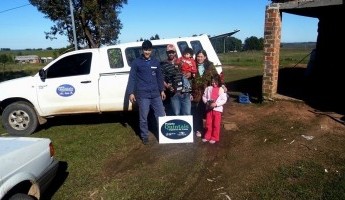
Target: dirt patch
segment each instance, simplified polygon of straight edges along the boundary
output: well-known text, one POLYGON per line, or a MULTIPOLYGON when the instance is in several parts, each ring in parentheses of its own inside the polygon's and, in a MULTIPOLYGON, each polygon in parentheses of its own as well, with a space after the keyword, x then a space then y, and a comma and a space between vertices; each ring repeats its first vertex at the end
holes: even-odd
MULTIPOLYGON (((312 160, 317 162, 326 169, 336 171, 333 161, 335 157, 345 158, 345 149, 343 144, 345 140, 345 125, 326 114, 315 113, 313 108, 302 102, 284 101, 278 101, 259 104, 239 104, 233 99, 225 108, 223 118, 224 128, 228 125, 229 129, 223 129, 221 135, 221 141, 214 145, 204 143, 197 137, 192 144, 160 144, 151 136, 150 145, 144 146, 138 141, 132 143, 128 155, 118 156, 114 155, 107 163, 103 175, 110 180, 114 179, 132 183, 135 176, 136 184, 140 184, 144 190, 150 186, 148 179, 161 181, 161 188, 155 188, 160 191, 165 190, 160 194, 158 193, 148 198, 139 192, 131 197, 135 199, 151 199, 250 199, 252 190, 264 177, 268 177, 280 167, 292 165, 300 160, 312 160)), ((338 119, 344 116, 333 114, 338 119)))

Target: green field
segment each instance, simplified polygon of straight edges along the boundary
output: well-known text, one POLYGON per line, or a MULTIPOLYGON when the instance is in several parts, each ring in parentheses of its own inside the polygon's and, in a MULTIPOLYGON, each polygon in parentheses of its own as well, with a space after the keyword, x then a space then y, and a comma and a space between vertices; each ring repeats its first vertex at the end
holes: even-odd
MULTIPOLYGON (((233 66, 236 68, 227 73, 226 74, 228 81, 236 80, 257 75, 262 75, 263 69, 263 51, 250 51, 246 52, 232 52, 218 55, 221 61, 224 66, 233 66), (244 70, 238 67, 243 67, 250 68, 250 70, 244 70)), ((2 81, 23 76, 30 75, 37 73, 39 69, 46 65, 44 64, 10 64, 0 64, 0 81, 2 81)), ((281 67, 293 67, 297 65, 307 66, 306 65, 309 59, 309 54, 312 49, 281 49, 280 62, 281 67)), ((57 57, 59 54, 58 50, 31 50, 21 51, 0 51, 0 55, 3 54, 14 56, 19 54, 24 55, 37 55, 43 57, 57 57)))

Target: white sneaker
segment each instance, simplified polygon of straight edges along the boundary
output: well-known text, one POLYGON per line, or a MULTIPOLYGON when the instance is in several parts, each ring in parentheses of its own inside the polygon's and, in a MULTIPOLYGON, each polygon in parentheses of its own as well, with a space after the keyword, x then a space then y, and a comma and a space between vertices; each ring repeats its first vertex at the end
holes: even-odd
POLYGON ((204 138, 203 137, 202 142, 208 142, 208 140, 204 138))
POLYGON ((209 143, 214 144, 217 142, 213 140, 210 140, 209 143))
POLYGON ((196 131, 196 135, 197 137, 201 137, 202 135, 200 131, 196 131))

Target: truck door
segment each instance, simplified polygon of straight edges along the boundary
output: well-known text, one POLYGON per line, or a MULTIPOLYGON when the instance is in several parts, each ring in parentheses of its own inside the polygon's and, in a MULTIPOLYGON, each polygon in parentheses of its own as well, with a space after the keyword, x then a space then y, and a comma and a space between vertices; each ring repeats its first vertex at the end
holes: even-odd
POLYGON ((41 110, 44 115, 79 113, 87 113, 98 112, 98 100, 97 77, 96 79, 90 74, 92 58, 92 52, 85 52, 67 56, 62 58, 46 69, 46 79, 38 81, 37 86, 38 101, 41 110))
POLYGON ((100 109, 102 112, 111 111, 123 111, 130 110, 131 106, 129 103, 128 95, 126 95, 126 90, 130 68, 126 66, 129 66, 124 62, 123 55, 123 51, 119 48, 109 48, 106 53, 102 53, 102 55, 106 55, 108 57, 103 59, 109 61, 109 69, 105 70, 106 72, 100 74, 99 81, 99 87, 100 109))

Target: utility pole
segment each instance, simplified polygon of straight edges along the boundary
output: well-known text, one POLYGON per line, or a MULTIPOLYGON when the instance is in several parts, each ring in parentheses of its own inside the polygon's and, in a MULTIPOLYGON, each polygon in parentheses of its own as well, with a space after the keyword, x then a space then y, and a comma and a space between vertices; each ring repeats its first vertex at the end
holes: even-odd
POLYGON ((228 36, 224 36, 224 40, 223 43, 224 47, 223 48, 225 54, 226 52, 226 44, 225 46, 226 42, 226 38, 230 37, 227 35, 228 36))
POLYGON ((223 43, 224 47, 223 49, 224 51, 223 53, 225 53, 225 45, 226 36, 225 35, 223 43))
POLYGON ((71 19, 72 23, 73 31, 74 40, 75 50, 78 50, 77 43, 76 32, 74 19, 74 15, 72 3, 72 0, 69 0, 70 8, 71 15, 71 19))

